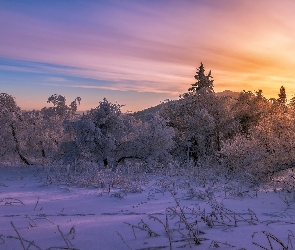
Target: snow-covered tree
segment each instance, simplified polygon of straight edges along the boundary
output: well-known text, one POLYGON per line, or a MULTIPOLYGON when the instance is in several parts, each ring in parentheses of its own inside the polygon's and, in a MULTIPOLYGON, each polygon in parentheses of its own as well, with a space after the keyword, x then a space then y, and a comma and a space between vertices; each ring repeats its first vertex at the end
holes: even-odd
POLYGON ((102 100, 96 108, 90 110, 87 114, 76 120, 72 121, 64 121, 65 132, 73 139, 62 144, 62 150, 63 158, 68 160, 73 159, 73 155, 79 155, 80 159, 90 160, 103 163, 106 167, 111 165, 114 167, 125 159, 138 159, 142 161, 147 161, 151 160, 160 161, 169 156, 168 150, 171 148, 173 141, 173 131, 166 127, 166 122, 159 118, 154 118, 147 122, 136 121, 130 114, 121 114, 121 105, 109 103, 106 98, 102 100))
POLYGON ((287 98, 286 93, 284 86, 281 86, 280 91, 279 95, 278 93, 279 98, 277 99, 279 103, 284 104, 287 102, 287 98))
POLYGON ((50 121, 54 118, 45 117, 43 112, 34 110, 32 111, 23 111, 23 119, 21 127, 20 139, 26 154, 33 162, 46 163, 49 157, 53 157, 58 145, 58 141, 60 141, 63 135, 63 132, 61 127, 60 122, 54 121, 50 121))
POLYGON ((295 109, 295 96, 293 96, 290 100, 289 105, 294 111, 295 109))
POLYGON ((126 137, 119 143, 117 147, 116 162, 119 163, 125 159, 138 159, 144 161, 148 163, 166 163, 172 160, 170 152, 174 145, 173 139, 174 135, 174 130, 166 126, 166 120, 165 120, 157 115, 151 115, 148 120, 144 121, 133 121, 133 126, 132 131, 126 134, 126 137))
POLYGON ((81 99, 78 96, 68 107, 65 97, 58 95, 53 95, 48 98, 48 102, 52 103, 54 107, 44 108, 40 111, 32 110, 34 111, 22 111, 22 120, 19 126, 19 132, 18 134, 19 142, 24 153, 28 159, 33 162, 46 163, 49 161, 54 161, 56 156, 55 155, 61 142, 67 140, 64 137, 64 133, 62 123, 64 119, 74 119, 77 108, 77 104, 79 104, 81 99))
POLYGON ((1 145, 0 150, 0 157, 5 159, 10 158, 14 158, 16 154, 16 156, 25 164, 29 165, 29 161, 25 156, 21 147, 21 143, 19 139, 19 135, 22 119, 22 113, 20 109, 17 105, 13 97, 5 93, 0 93, 0 122, 1 126, 0 135, 0 141, 1 145))
POLYGON ((60 95, 55 94, 53 95, 52 95, 48 98, 47 103, 52 103, 54 107, 47 108, 43 108, 42 110, 45 115, 46 112, 46 116, 55 117, 55 119, 71 119, 75 117, 77 109, 78 104, 80 104, 82 98, 78 97, 73 101, 71 103, 69 106, 66 103, 66 99, 65 97, 60 95))
POLYGON ((232 99, 229 97, 218 97, 213 93, 209 93, 202 95, 196 95, 188 93, 183 95, 180 100, 166 102, 160 113, 164 118, 168 120, 168 125, 174 128, 176 133, 175 140, 177 146, 174 153, 176 155, 182 155, 183 159, 193 158, 196 162, 200 158, 220 150, 221 141, 230 137, 238 131, 239 131, 239 125, 234 119, 232 111, 231 113, 232 99))
POLYGON ((197 70, 196 75, 193 77, 197 80, 196 81, 188 90, 189 91, 193 91, 191 92, 199 94, 208 93, 214 93, 213 84, 214 79, 213 81, 211 78, 213 78, 211 74, 211 69, 207 75, 205 75, 205 71, 203 63, 201 61, 201 64, 197 70))
POLYGON ((270 112, 272 105, 263 95, 262 90, 258 90, 258 91, 254 93, 250 91, 242 91, 240 94, 236 103, 233 107, 233 112, 235 113, 235 117, 240 124, 243 133, 246 134, 249 132, 250 128, 256 126, 262 116, 266 115, 270 112))
POLYGON ((233 139, 225 142, 222 147, 221 155, 225 156, 225 168, 234 176, 251 180, 256 182, 267 181, 271 178, 272 174, 295 166, 295 135, 293 131, 295 130, 295 123, 294 116, 285 113, 279 112, 271 113, 260 118, 256 126, 251 127, 247 136, 243 135, 238 135, 233 139))

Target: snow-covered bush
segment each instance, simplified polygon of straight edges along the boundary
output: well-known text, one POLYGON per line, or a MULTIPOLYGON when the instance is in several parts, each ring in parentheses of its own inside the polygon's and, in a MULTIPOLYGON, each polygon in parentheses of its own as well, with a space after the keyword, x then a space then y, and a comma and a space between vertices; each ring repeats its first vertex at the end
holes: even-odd
POLYGON ((169 151, 173 145, 173 129, 166 127, 166 122, 162 118, 155 116, 151 118, 148 122, 143 122, 135 120, 130 114, 122 114, 120 110, 121 106, 117 104, 113 104, 104 99, 95 109, 91 109, 87 114, 75 120, 66 120, 63 124, 65 132, 70 140, 63 143, 61 147, 61 151, 64 159, 69 163, 69 159, 74 159, 79 156, 79 159, 94 161, 98 163, 103 163, 104 166, 110 166, 115 167, 126 159, 137 159, 141 161, 150 162, 150 161, 161 162, 170 161, 169 151))
POLYGON ((188 161, 192 158, 194 161, 198 161, 198 159, 215 153, 215 152, 220 150, 222 141, 230 138, 240 130, 239 123, 234 118, 231 108, 233 100, 229 97, 219 97, 212 93, 207 93, 200 95, 188 93, 183 95, 180 100, 166 102, 159 114, 168 120, 168 126, 174 128, 176 136, 175 137, 176 147, 173 154, 180 159, 188 161))
POLYGON ((53 103, 54 107, 44 108, 40 111, 32 110, 34 111, 24 111, 21 115, 21 121, 19 124, 18 140, 21 148, 24 154, 30 161, 30 163, 38 163, 45 164, 56 160, 56 155, 61 143, 68 138, 64 138, 64 133, 62 123, 65 119, 74 119, 77 106, 81 99, 78 97, 69 105, 71 106, 66 105, 66 101, 65 97, 58 95, 52 95, 47 101, 53 103))
POLYGON ((259 183, 263 181, 268 181, 274 173, 290 168, 294 167, 295 159, 295 136, 294 132, 295 128, 295 124, 294 117, 286 113, 276 112, 261 118, 256 126, 251 129, 247 135, 239 135, 223 144, 221 154, 224 158, 224 163, 227 169, 232 176, 237 176, 251 180, 259 183))

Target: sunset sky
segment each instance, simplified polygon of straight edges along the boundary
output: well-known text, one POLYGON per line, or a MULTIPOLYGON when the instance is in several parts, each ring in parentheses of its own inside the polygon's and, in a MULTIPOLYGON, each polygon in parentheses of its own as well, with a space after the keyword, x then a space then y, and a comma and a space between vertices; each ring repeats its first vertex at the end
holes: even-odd
POLYGON ((166 99, 175 99, 184 92, 195 82, 193 77, 202 60, 206 71, 212 70, 215 92, 226 90, 241 91, 262 89, 266 97, 277 97, 281 85, 285 86, 289 99, 295 92, 295 0, 181 0, 177 1, 159 0, 76 1, 56 0, 0 0, 0 92, 5 92, 15 97, 18 105, 23 109, 38 109, 49 105, 45 102, 49 96, 56 93, 65 96, 69 102, 79 95, 83 99, 79 110, 85 110, 95 107, 105 96, 109 101, 127 105, 122 111, 135 111, 154 106, 166 99))

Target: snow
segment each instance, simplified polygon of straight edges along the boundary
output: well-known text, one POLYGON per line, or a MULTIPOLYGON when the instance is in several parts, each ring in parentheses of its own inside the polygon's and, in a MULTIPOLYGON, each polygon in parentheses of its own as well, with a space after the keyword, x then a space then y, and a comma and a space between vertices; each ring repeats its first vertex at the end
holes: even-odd
POLYGON ((265 247, 265 249, 283 249, 278 240, 291 249, 295 247, 295 197, 294 191, 255 190, 239 187, 231 187, 226 193, 224 187, 216 185, 203 187, 198 187, 194 182, 189 183, 180 177, 162 177, 158 175, 148 176, 145 184, 141 184, 142 192, 133 193, 114 188, 109 191, 99 188, 84 188, 67 185, 46 185, 42 171, 36 171, 29 167, 0 167, 0 250, 13 249, 41 249, 123 249, 170 249, 169 238, 165 231, 166 219, 166 213, 170 230, 175 229, 172 235, 172 249, 186 245, 183 249, 210 249, 219 247, 221 249, 263 249, 252 242, 265 247), (198 221, 198 228, 194 231, 199 233, 198 238, 202 239, 200 245, 196 245, 190 240, 191 248, 187 241, 178 232, 182 232, 188 238, 188 232, 177 216, 183 211, 188 222, 198 221), (208 216, 208 223, 213 207, 218 220, 214 219, 212 227, 207 226, 201 215, 208 216), (147 231, 136 228, 148 225, 153 233, 158 233, 159 237, 149 236, 147 231), (150 214, 160 220, 151 219, 150 214), (30 247, 28 242, 35 241, 30 247), (23 240, 19 240, 17 232, 23 240), (171 211, 177 212, 172 216, 171 211), (277 242, 273 236, 277 237, 277 242))

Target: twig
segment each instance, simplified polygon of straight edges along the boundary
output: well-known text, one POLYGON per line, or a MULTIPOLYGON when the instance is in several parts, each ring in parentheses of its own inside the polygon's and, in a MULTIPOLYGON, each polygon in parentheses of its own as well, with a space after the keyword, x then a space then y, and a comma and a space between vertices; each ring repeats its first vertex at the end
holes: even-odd
POLYGON ((0 244, 4 244, 5 242, 5 237, 2 233, 0 236, 0 240, 3 242, 0 242, 0 244))
POLYGON ((75 237, 75 232, 76 234, 75 228, 73 225, 68 234, 69 236, 72 235, 72 239, 76 238, 75 237))
POLYGON ((210 245, 209 248, 214 247, 215 248, 219 248, 221 244, 222 245, 227 246, 229 247, 233 247, 231 248, 235 247, 235 246, 228 244, 230 243, 225 242, 225 243, 213 240, 210 245))
MULTIPOLYGON (((43 249, 41 248, 37 245, 33 242, 35 241, 30 241, 23 238, 21 238, 24 242, 29 243, 29 246, 27 247, 33 246, 38 249, 41 250, 43 249)), ((7 238, 15 239, 20 240, 18 237, 12 236, 7 236, 7 238)), ((28 250, 28 248, 25 248, 25 250, 28 250)))
POLYGON ((135 238, 136 239, 135 231, 134 229, 136 228, 143 231, 146 231, 150 237, 155 237, 160 236, 160 235, 152 230, 151 229, 142 219, 141 221, 137 226, 135 225, 129 224, 131 223, 123 222, 126 224, 132 227, 135 238), (142 223, 142 227, 141 225, 142 223))
POLYGON ((163 226, 168 237, 169 242, 170 250, 172 250, 172 239, 171 230, 169 229, 169 225, 168 216, 166 212, 166 221, 165 223, 157 217, 152 215, 149 215, 149 218, 159 222, 163 226))
POLYGON ((126 242, 122 236, 118 231, 116 231, 119 236, 122 240, 125 245, 131 250, 133 249, 126 243, 126 242))
POLYGON ((295 222, 286 221, 276 220, 265 220, 267 221, 262 221, 262 223, 265 223, 267 225, 277 223, 291 224, 295 224, 295 222))
POLYGON ((24 250, 26 250, 26 248, 25 248, 23 240, 19 233, 15 227, 12 221, 11 220, 11 224, 13 228, 17 234, 18 235, 18 239, 19 239, 24 250))
POLYGON ((59 225, 57 225, 58 230, 60 233, 68 248, 70 248, 69 243, 72 245, 68 239, 66 239, 63 233, 60 229, 59 225))
POLYGON ((38 204, 39 200, 39 196, 36 203, 36 204, 34 208, 35 211, 38 204))
MULTIPOLYGON (((201 244, 200 240, 198 238, 198 230, 195 230, 192 226, 187 220, 186 216, 185 216, 183 208, 181 207, 179 202, 176 198, 174 194, 171 191, 171 194, 173 197, 176 203, 176 204, 180 211, 180 213, 177 212, 176 209, 170 208, 167 209, 167 211, 171 210, 171 211, 175 212, 184 223, 186 227, 189 232, 190 235, 192 235, 195 243, 197 245, 201 244)), ((197 223, 197 222, 198 221, 194 222, 197 223)))
POLYGON ((22 201, 16 198, 12 198, 8 197, 9 198, 5 198, 0 201, 0 203, 3 202, 5 202, 5 205, 11 205, 15 203, 17 204, 19 203, 23 205, 25 205, 22 201), (11 200, 13 201, 8 201, 11 200))
POLYGON ((27 184, 26 182, 24 185, 19 188, 24 188, 27 184))
POLYGON ((36 227, 37 225, 37 224, 34 219, 33 220, 30 216, 26 216, 26 218, 27 218, 34 223, 34 225, 30 223, 32 222, 29 222, 29 227, 36 227))
MULTIPOLYGON (((45 249, 47 250, 57 249, 62 250, 62 249, 65 250, 79 250, 76 248, 74 248, 70 246, 70 245, 74 246, 73 245, 70 241, 70 240, 65 237, 59 226, 59 224, 57 227, 63 239, 67 246, 65 247, 54 247, 56 246, 45 249)), ((73 234, 74 232, 75 234, 75 230, 73 226, 70 230, 69 235, 73 234)))
POLYGON ((291 230, 287 230, 289 231, 288 238, 288 247, 290 244, 291 248, 292 250, 293 248, 292 239, 290 238, 295 238, 295 236, 291 230))
MULTIPOLYGON (((269 246, 271 250, 274 250, 273 244, 272 244, 271 240, 273 240, 279 244, 279 246, 280 244, 283 250, 288 250, 288 246, 285 246, 284 243, 275 236, 272 234, 266 231, 262 231, 262 233, 266 236, 269 246)), ((269 249, 255 242, 251 242, 255 245, 263 249, 267 250, 269 249)), ((253 239, 254 237, 257 233, 258 232, 254 232, 252 236, 253 239)))

